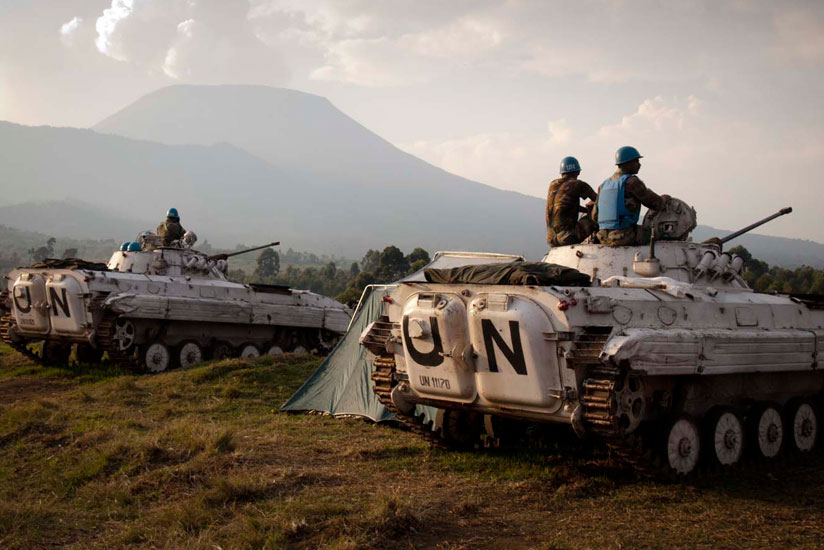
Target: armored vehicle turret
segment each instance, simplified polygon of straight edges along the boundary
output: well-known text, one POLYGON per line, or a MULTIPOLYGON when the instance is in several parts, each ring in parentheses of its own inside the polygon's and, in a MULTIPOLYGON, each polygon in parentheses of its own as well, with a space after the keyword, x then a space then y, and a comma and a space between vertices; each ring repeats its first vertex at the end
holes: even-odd
POLYGON ((361 342, 373 356, 375 390, 381 401, 407 423, 416 424, 415 405, 429 405, 441 410, 433 432, 442 444, 469 448, 484 440, 493 444, 512 437, 524 422, 562 423, 571 427, 580 437, 601 439, 627 461, 685 476, 701 464, 732 467, 746 452, 768 461, 786 451, 809 452, 817 442, 824 374, 824 298, 756 293, 742 279, 743 259, 722 251, 725 238, 694 244, 687 235, 695 225, 695 211, 674 198, 668 211, 648 214, 645 223, 655 237, 649 246, 609 247, 591 243, 552 248, 540 263, 426 271, 427 282, 403 282, 384 300, 382 317, 363 334, 361 342))
POLYGON ((43 261, 30 267, 16 269, 6 276, 7 287, 0 295, 0 308, 6 308, 0 323, 0 337, 9 345, 39 362, 67 363, 73 345, 79 361, 98 362, 105 352, 112 359, 135 362, 147 371, 158 372, 177 365, 188 366, 206 359, 233 356, 250 357, 265 353, 328 351, 346 330, 350 319, 350 311, 335 300, 310 292, 281 286, 236 283, 226 279, 228 257, 237 254, 210 256, 192 249, 194 238, 191 233, 175 246, 162 248, 159 236, 145 232, 136 242, 126 243, 104 264, 72 259, 43 261), (42 342, 41 353, 33 353, 28 344, 42 342))

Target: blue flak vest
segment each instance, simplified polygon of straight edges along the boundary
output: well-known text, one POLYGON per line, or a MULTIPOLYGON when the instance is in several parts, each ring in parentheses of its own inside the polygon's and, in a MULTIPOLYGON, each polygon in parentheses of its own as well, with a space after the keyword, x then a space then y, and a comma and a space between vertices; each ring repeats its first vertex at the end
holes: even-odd
POLYGON ((627 228, 637 224, 640 216, 640 209, 633 212, 626 209, 624 185, 630 174, 623 174, 617 177, 614 176, 604 181, 599 191, 597 202, 598 224, 600 229, 606 229, 610 230, 627 228))

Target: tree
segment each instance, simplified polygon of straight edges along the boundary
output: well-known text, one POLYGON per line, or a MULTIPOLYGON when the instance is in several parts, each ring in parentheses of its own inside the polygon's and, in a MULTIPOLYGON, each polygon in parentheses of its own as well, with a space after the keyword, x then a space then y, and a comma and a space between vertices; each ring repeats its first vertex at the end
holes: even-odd
POLYGON ((429 253, 425 250, 419 247, 413 250, 406 258, 409 265, 408 274, 413 273, 423 268, 431 261, 429 253))
POLYGON ((358 274, 354 279, 350 280, 347 286, 343 292, 337 296, 337 300, 348 305, 356 304, 360 297, 365 287, 371 284, 375 284, 377 282, 373 273, 365 271, 358 274))
POLYGON ((28 250, 29 255, 36 261, 40 261, 54 256, 54 245, 56 242, 56 238, 50 237, 47 241, 46 245, 37 248, 33 248, 28 250))
POLYGON ((356 277, 360 272, 360 269, 357 262, 353 262, 350 267, 349 272, 349 276, 352 278, 356 277))
POLYGON ((322 269, 320 273, 323 278, 330 280, 334 280, 337 270, 335 263, 331 261, 325 265, 322 269))
POLYGON ((278 253, 271 248, 265 248, 260 254, 257 259, 257 267, 255 273, 256 276, 260 278, 272 277, 277 276, 280 270, 280 259, 278 253))
POLYGON ((413 250, 407 257, 408 263, 412 264, 421 260, 428 264, 431 260, 429 253, 425 250, 419 247, 413 250))
POLYGON ((400 249, 395 246, 389 245, 380 253, 379 260, 379 267, 376 274, 378 278, 383 282, 390 282, 398 279, 405 275, 409 268, 409 264, 406 258, 400 249))
POLYGON ((366 272, 371 272, 373 273, 377 271, 380 265, 380 251, 373 249, 369 249, 366 253, 360 263, 361 271, 366 272))

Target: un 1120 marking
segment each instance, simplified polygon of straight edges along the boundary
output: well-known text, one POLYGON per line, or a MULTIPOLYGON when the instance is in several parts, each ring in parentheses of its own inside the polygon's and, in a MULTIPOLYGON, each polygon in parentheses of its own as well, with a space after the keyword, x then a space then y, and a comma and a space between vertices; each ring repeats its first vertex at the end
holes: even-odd
POLYGON ((429 387, 441 389, 451 389, 450 383, 449 379, 433 377, 425 375, 420 375, 419 378, 420 385, 424 387, 429 387))

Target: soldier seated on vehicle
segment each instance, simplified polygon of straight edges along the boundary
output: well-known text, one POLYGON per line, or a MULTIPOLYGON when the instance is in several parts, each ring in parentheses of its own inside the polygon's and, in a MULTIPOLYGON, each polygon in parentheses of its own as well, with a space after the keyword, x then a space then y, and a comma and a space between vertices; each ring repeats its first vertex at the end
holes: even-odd
POLYGON ((581 170, 579 162, 573 157, 566 157, 561 160, 560 171, 561 177, 551 182, 548 192, 546 209, 547 243, 550 247, 562 246, 580 243, 597 230, 597 225, 589 215, 586 207, 580 206, 580 199, 590 199, 589 207, 596 198, 596 194, 589 184, 577 178, 581 170), (585 212, 584 216, 579 219, 579 212, 585 212))
POLYGON ((670 197, 666 195, 659 195, 647 188, 637 176, 641 166, 640 159, 642 157, 636 148, 629 146, 618 148, 616 155, 617 170, 612 176, 603 182, 599 188, 595 215, 598 225, 597 239, 602 244, 610 246, 626 246, 648 244, 650 239, 650 230, 638 225, 642 205, 652 210, 660 210, 664 209, 670 197))
POLYGON ((172 242, 181 240, 186 232, 180 223, 180 218, 177 209, 173 207, 167 211, 167 219, 157 227, 156 234, 163 237, 163 246, 170 246, 172 242))

